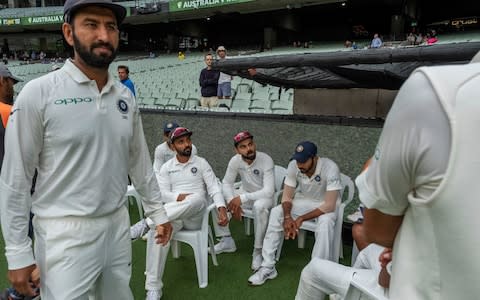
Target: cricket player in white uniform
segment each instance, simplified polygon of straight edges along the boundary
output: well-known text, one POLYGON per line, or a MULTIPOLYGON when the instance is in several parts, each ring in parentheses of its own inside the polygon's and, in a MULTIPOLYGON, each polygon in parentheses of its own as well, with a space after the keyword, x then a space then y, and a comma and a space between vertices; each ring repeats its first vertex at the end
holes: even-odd
POLYGON ((275 268, 275 254, 282 238, 289 239, 295 238, 302 223, 307 220, 317 218, 317 227, 315 231, 315 243, 312 253, 312 257, 318 257, 327 260, 331 259, 334 228, 336 218, 335 213, 336 203, 339 198, 339 192, 342 188, 338 166, 330 159, 317 157, 317 148, 314 143, 306 141, 297 144, 292 160, 287 167, 287 175, 284 182, 284 190, 282 198, 282 204, 275 207, 271 210, 268 227, 264 241, 262 253, 263 259, 260 269, 247 280, 252 285, 261 285, 268 279, 276 278, 278 274, 275 268))
POLYGON ((387 266, 391 260, 391 249, 382 247, 376 244, 371 244, 361 251, 360 251, 353 267, 349 267, 327 260, 314 257, 302 271, 298 288, 295 300, 314 300, 323 299, 328 295, 336 294, 342 298, 346 296, 350 285, 353 281, 357 282, 368 288, 371 293, 376 295, 380 298, 388 297, 388 285, 390 277, 387 266))
POLYGON ((360 201, 365 204, 364 221, 365 234, 370 241, 386 247, 393 247, 392 272, 389 295, 391 299, 479 299, 478 276, 480 269, 479 235, 480 219, 477 214, 480 209, 478 177, 480 173, 479 155, 480 143, 477 137, 480 126, 480 51, 469 64, 445 66, 423 67, 414 71, 399 91, 386 119, 379 141, 369 168, 356 178, 360 201))
POLYGON ((131 92, 108 73, 108 67, 115 57, 118 48, 119 34, 118 26, 126 15, 125 8, 108 0, 67 0, 64 6, 65 22, 62 27, 65 40, 74 48, 75 58, 68 60, 61 69, 27 83, 17 98, 6 134, 6 153, 0 180, 0 213, 8 267, 8 276, 15 289, 24 295, 33 295, 33 288, 29 282, 32 271, 38 265, 40 271, 42 299, 85 299, 89 296, 101 299, 133 299, 129 286, 131 270, 131 246, 129 234, 129 218, 124 196, 130 176, 138 191, 145 199, 143 203, 146 213, 157 225, 158 242, 166 245, 173 231, 161 201, 161 195, 152 169, 138 108, 131 92), (32 250, 32 240, 27 236, 30 209, 34 213, 35 255, 32 250), (38 170, 35 194, 29 196, 34 170, 38 170))
MULTIPOLYGON (((205 159, 192 154, 191 131, 183 127, 178 127, 170 133, 171 146, 176 150, 176 156, 164 164, 161 169, 158 183, 162 192, 162 199, 165 203, 165 209, 169 219, 172 223, 174 232, 184 228, 195 230, 200 228, 203 215, 209 203, 209 198, 212 198, 217 207, 220 225, 225 226, 228 222, 227 212, 219 183, 211 167, 205 159)), ((161 298, 163 285, 162 278, 170 244, 163 246, 155 244, 153 237, 149 236, 147 243, 146 280, 147 300, 157 300, 161 298)))
MULTIPOLYGON (((173 150, 169 140, 169 135, 175 128, 179 127, 178 123, 174 121, 164 123, 163 134, 163 142, 156 147, 154 154, 154 159, 153 168, 158 182, 161 167, 165 162, 175 157, 176 152, 173 150)), ((148 224, 152 224, 152 220, 142 219, 130 227, 131 240, 136 240, 141 237, 146 240, 148 237, 147 233, 150 228, 148 224)), ((197 154, 197 148, 192 143, 192 154, 195 155, 197 154)))
MULTIPOLYGON (((227 167, 222 186, 225 199, 227 199, 229 210, 235 218, 241 219, 242 213, 242 208, 248 208, 253 210, 254 220, 254 247, 251 268, 255 271, 260 267, 262 260, 262 254, 263 242, 267 228, 270 210, 274 204, 274 164, 272 158, 268 155, 262 152, 256 151, 256 145, 251 134, 247 131, 242 131, 233 136, 234 144, 237 154, 231 158, 227 167), (234 188, 234 184, 238 174, 241 180, 241 188, 235 192, 234 188)), ((215 232, 217 237, 222 237, 219 243, 215 245, 215 252, 217 253, 236 251, 236 246, 229 229, 228 226, 220 227, 214 223, 215 232)))

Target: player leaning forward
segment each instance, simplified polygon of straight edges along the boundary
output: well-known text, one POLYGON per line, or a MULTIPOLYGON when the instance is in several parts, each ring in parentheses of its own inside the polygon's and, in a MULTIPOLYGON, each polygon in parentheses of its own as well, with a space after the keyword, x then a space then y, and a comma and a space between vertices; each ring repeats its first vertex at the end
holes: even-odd
POLYGON ((129 286, 131 270, 131 243, 129 233, 129 219, 125 204, 125 195, 129 175, 138 192, 145 198, 143 204, 146 213, 157 225, 157 242, 167 244, 171 234, 171 227, 160 199, 160 191, 153 172, 140 117, 132 93, 108 73, 108 67, 115 57, 118 48, 119 34, 118 26, 126 15, 125 8, 108 0, 67 0, 64 7, 65 21, 62 28, 65 39, 74 49, 74 59, 69 59, 61 69, 29 82, 18 96, 6 136, 6 157, 0 180, 0 194, 2 230, 5 241, 10 281, 19 292, 28 295, 33 293, 28 281, 36 264, 41 270, 41 299, 86 299, 88 295, 104 299, 133 299, 129 286), (34 214, 35 244, 35 258, 32 252, 31 241, 27 236, 30 208, 34 214), (38 172, 35 194, 30 198, 31 179, 36 168, 38 172))

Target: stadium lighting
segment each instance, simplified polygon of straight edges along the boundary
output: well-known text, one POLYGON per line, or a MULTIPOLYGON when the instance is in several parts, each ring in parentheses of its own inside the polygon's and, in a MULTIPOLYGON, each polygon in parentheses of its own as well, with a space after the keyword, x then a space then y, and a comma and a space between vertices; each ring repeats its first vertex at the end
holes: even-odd
POLYGON ((342 2, 341 5, 343 7, 347 6, 346 5, 346 2, 342 2))

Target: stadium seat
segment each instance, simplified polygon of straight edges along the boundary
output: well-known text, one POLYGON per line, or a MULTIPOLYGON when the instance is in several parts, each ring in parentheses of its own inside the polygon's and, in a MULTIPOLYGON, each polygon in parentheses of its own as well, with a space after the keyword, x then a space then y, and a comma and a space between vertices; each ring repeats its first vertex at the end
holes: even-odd
POLYGON ((211 228, 208 223, 211 210, 216 208, 214 202, 207 207, 204 213, 200 230, 192 230, 182 229, 174 234, 171 240, 171 244, 172 254, 174 258, 179 258, 181 254, 181 250, 179 242, 183 242, 189 244, 192 248, 194 252, 197 274, 199 288, 204 288, 208 286, 208 249, 210 249, 213 264, 218 267, 218 264, 214 248, 214 242, 211 228))
POLYGON ((270 101, 268 100, 252 100, 249 107, 251 112, 253 110, 251 109, 256 109, 265 110, 270 109, 270 101))
POLYGON ((227 105, 226 106, 230 109, 232 106, 232 99, 220 99, 219 98, 218 103, 219 108, 221 104, 227 105))
POLYGON ((244 100, 234 100, 232 103, 232 109, 233 111, 242 112, 249 112, 250 105, 250 101, 244 100))

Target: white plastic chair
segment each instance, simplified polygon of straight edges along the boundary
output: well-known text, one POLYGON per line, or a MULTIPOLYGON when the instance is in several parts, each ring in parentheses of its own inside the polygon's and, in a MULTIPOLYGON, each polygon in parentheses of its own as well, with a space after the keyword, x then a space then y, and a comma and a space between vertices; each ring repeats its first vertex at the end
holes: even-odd
MULTIPOLYGON (((274 201, 274 206, 278 202, 278 198, 282 190, 283 182, 287 172, 286 168, 276 165, 274 167, 275 188, 274 201)), ((243 213, 245 230, 245 234, 247 235, 251 235, 252 233, 252 220, 254 219, 253 210, 251 209, 243 209, 243 213)), ((236 183, 236 188, 240 188, 241 182, 236 183)))
MULTIPOLYGON (((142 203, 142 198, 138 193, 133 186, 134 185, 128 185, 126 194, 124 195, 127 197, 134 197, 136 201, 140 219, 144 219, 142 203)), ((128 198, 130 205, 134 204, 133 203, 133 200, 130 198, 128 198)))
MULTIPOLYGON (((353 199, 355 191, 355 187, 353 182, 350 177, 342 173, 341 176, 341 180, 342 188, 339 201, 337 201, 336 210, 336 221, 334 227, 334 237, 333 244, 332 261, 338 262, 340 256, 343 258, 343 251, 341 234, 342 234, 343 219, 344 209, 353 199), (345 188, 348 188, 348 195, 344 201, 342 201, 345 188)), ((305 248, 305 243, 306 231, 315 232, 316 226, 316 219, 303 222, 298 233, 297 240, 298 238, 298 248, 305 248)), ((277 260, 279 259, 283 242, 283 238, 277 251, 277 260)))
POLYGON ((206 209, 203 216, 201 228, 198 230, 192 230, 182 229, 174 234, 171 240, 171 248, 173 257, 176 258, 180 257, 181 253, 181 249, 178 242, 183 242, 189 244, 193 249, 195 258, 198 282, 200 288, 205 288, 208 284, 208 248, 210 248, 210 252, 212 257, 212 261, 215 266, 218 266, 218 264, 215 252, 212 231, 208 223, 210 211, 216 207, 214 203, 211 203, 206 209))
POLYGON ((363 299, 378 300, 386 300, 389 298, 382 295, 379 295, 370 291, 368 287, 366 286, 361 282, 357 280, 355 280, 355 276, 351 279, 350 285, 344 298, 344 300, 359 300, 363 299))

